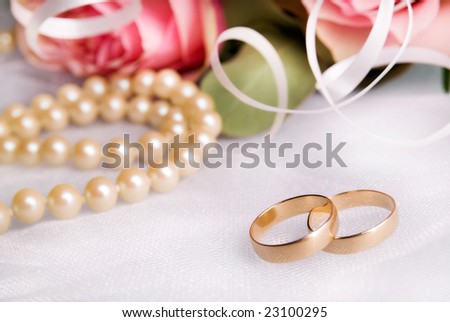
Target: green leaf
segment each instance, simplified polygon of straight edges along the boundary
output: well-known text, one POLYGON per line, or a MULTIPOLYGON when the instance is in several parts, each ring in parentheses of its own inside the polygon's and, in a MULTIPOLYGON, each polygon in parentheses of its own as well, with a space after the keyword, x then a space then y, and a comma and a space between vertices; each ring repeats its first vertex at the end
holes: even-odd
POLYGON ((446 69, 443 69, 443 86, 446 93, 450 93, 450 70, 446 69))
MULTIPOLYGON (((297 107, 308 95, 315 91, 315 80, 308 63, 304 46, 298 29, 294 30, 285 29, 279 30, 273 27, 267 27, 259 31, 275 46, 283 62, 287 73, 289 88, 289 108, 297 107)), ((222 116, 224 123, 223 134, 234 137, 250 136, 269 129, 275 119, 275 113, 266 112, 246 105, 237 99, 221 86, 213 73, 209 72, 202 81, 201 85, 202 89, 210 94, 215 99, 218 111, 222 116)), ((224 68, 229 77, 238 88, 249 96, 268 105, 277 106, 277 96, 274 79, 271 70, 260 54, 248 45, 244 45, 238 53, 224 64, 224 68)))

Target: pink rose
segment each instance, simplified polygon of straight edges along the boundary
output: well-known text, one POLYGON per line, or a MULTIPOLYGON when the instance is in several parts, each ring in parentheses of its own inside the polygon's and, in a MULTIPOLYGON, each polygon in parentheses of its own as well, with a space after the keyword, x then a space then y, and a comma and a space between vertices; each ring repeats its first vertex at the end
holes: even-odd
MULTIPOLYGON (((107 74, 118 71, 130 73, 143 68, 150 68, 154 69, 171 68, 181 71, 190 70, 199 67, 204 63, 207 49, 211 44, 205 44, 206 31, 217 30, 218 34, 225 28, 225 24, 222 9, 218 0, 209 1, 199 0, 142 0, 143 11, 135 22, 111 33, 87 39, 73 40, 56 39, 40 36, 40 46, 45 54, 40 58, 30 51, 24 40, 22 27, 19 28, 19 44, 27 59, 38 66, 61 70, 68 70, 78 76, 85 76, 95 74, 107 74), (206 12, 212 13, 213 19, 207 16, 206 12)), ((105 15, 126 5, 127 1, 116 1, 89 5, 66 13, 61 17, 68 17, 72 18, 105 15)), ((28 0, 29 7, 33 9, 43 0, 28 0)))
MULTIPOLYGON (((330 50, 335 60, 338 61, 357 53, 367 38, 370 31, 381 0, 326 0, 321 12, 318 27, 318 37, 330 50)), ((450 55, 450 43, 446 33, 450 26, 450 0, 426 0, 422 1, 413 1, 414 17, 414 30, 411 45, 418 46, 439 51, 450 55)), ((398 7, 394 17, 387 45, 398 45, 403 42, 406 32, 408 20, 407 9, 402 5, 402 1, 397 1, 398 7)), ((309 12, 314 4, 315 0, 301 0, 309 12)))

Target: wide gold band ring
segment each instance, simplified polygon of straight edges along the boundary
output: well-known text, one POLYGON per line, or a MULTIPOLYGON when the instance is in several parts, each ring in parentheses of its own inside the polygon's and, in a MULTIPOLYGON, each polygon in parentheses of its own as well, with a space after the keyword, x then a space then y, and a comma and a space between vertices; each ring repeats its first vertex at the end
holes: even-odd
POLYGON ((282 263, 294 261, 308 257, 325 248, 333 239, 337 230, 337 213, 336 208, 331 200, 325 196, 317 195, 305 195, 288 199, 280 202, 267 209, 255 219, 250 228, 250 235, 253 247, 258 255, 265 261, 276 263, 282 263), (261 242, 262 237, 273 227, 283 221, 300 214, 309 214, 313 208, 330 216, 316 229, 307 236, 291 242, 283 244, 265 244, 261 242))
MULTIPOLYGON (((382 192, 371 190, 357 190, 339 194, 331 199, 338 212, 351 208, 368 206, 384 208, 391 212, 381 223, 370 229, 353 235, 345 236, 335 236, 328 246, 324 248, 324 251, 337 254, 348 254, 363 251, 378 245, 392 235, 398 225, 399 218, 396 204, 394 199, 390 196, 382 192)), ((320 214, 325 212, 320 208, 316 208, 311 211, 308 220, 308 226, 311 231, 317 231, 322 228, 318 223, 322 222, 320 214)))

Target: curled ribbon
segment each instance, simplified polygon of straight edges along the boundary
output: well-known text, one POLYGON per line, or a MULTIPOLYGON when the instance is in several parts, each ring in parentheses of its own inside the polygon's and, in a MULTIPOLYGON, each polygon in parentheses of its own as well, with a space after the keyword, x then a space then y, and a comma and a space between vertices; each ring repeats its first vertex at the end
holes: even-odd
POLYGON ((316 48, 316 35, 319 16, 324 0, 317 0, 309 16, 306 33, 306 45, 309 63, 317 82, 317 87, 330 106, 321 109, 304 111, 296 109, 288 109, 288 91, 286 71, 280 57, 270 42, 257 32, 249 28, 239 27, 228 29, 219 36, 211 56, 211 66, 219 82, 233 95, 247 105, 266 111, 278 113, 270 131, 275 134, 280 128, 285 114, 316 114, 334 111, 342 118, 352 126, 372 137, 390 144, 406 147, 420 147, 428 145, 450 136, 450 123, 439 130, 424 138, 417 140, 394 140, 383 137, 364 128, 350 119, 340 109, 354 102, 366 94, 385 77, 388 72, 398 63, 420 63, 434 65, 450 69, 450 57, 441 53, 428 49, 409 46, 413 28, 413 10, 411 0, 407 0, 397 5, 395 0, 381 0, 378 12, 370 34, 359 53, 334 65, 323 73, 319 66, 316 48), (219 56, 219 46, 223 41, 236 40, 244 42, 253 47, 262 55, 270 67, 275 79, 278 98, 278 106, 272 106, 264 104, 246 95, 233 84, 224 71, 219 56), (390 28, 394 12, 401 6, 406 6, 409 18, 408 29, 402 45, 393 47, 384 47, 390 28), (355 90, 371 69, 382 66, 387 66, 381 74, 368 86, 360 92, 349 98, 345 98, 355 90))

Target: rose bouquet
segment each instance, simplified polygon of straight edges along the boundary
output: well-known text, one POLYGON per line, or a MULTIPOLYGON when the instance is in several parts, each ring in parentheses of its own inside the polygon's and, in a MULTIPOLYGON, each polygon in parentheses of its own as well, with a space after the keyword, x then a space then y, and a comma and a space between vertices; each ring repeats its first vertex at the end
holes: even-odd
MULTIPOLYGON (((173 68, 182 72, 191 71, 207 65, 215 39, 227 27, 248 26, 262 34, 276 50, 286 70, 289 102, 288 108, 298 107, 301 102, 316 90, 316 77, 310 68, 305 41, 306 23, 316 0, 260 0, 256 1, 212 0, 122 0, 113 2, 85 1, 92 4, 63 12, 58 18, 88 19, 94 17, 105 17, 124 9, 132 3, 140 3, 142 9, 130 22, 118 28, 113 24, 111 31, 90 37, 71 39, 63 39, 41 33, 36 41, 39 52, 34 51, 25 32, 26 19, 13 7, 13 12, 19 22, 18 37, 20 48, 28 60, 38 66, 60 70, 67 70, 78 76, 85 76, 94 74, 131 73, 144 68, 160 69, 173 68)), ((325 0, 317 21, 317 54, 322 71, 358 53, 368 37, 375 22, 381 1, 353 0, 325 0)), ((266 61, 250 45, 228 41, 221 52, 224 69, 231 80, 242 92, 258 101, 271 106, 277 106, 277 92, 272 73, 266 61)), ((252 135, 268 129, 274 122, 275 114, 250 107, 224 89, 213 72, 209 71, 200 79, 201 87, 213 96, 224 121, 223 134, 238 137, 252 135)), ((411 1, 414 14, 414 26, 411 33, 410 45, 450 55, 450 44, 444 31, 450 27, 450 0, 411 1)), ((408 33, 409 20, 407 7, 404 1, 396 1, 394 14, 385 46, 400 46, 408 33)), ((45 0, 12 0, 33 13, 45 0)), ((449 89, 450 76, 448 70, 443 70, 444 88, 449 89)), ((400 72, 405 69, 400 66, 395 69, 400 72)), ((369 74, 368 79, 374 76, 369 74)))

